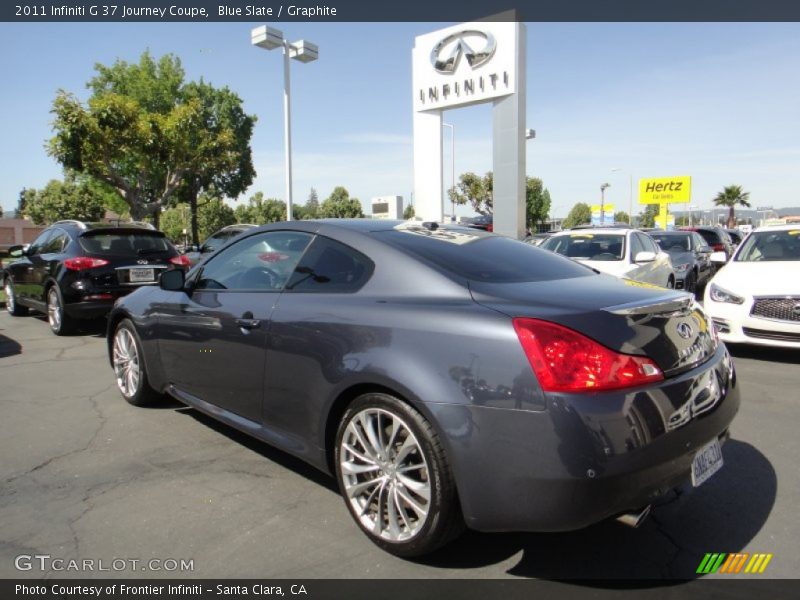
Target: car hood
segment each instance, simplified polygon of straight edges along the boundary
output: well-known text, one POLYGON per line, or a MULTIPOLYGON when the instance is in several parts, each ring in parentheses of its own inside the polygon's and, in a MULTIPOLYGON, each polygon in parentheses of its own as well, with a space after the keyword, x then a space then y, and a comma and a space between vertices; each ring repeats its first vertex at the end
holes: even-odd
POLYGON ((730 291, 741 294, 746 293, 754 296, 775 295, 800 295, 800 279, 796 276, 800 268, 800 261, 770 261, 765 262, 729 262, 716 274, 712 282, 730 291))

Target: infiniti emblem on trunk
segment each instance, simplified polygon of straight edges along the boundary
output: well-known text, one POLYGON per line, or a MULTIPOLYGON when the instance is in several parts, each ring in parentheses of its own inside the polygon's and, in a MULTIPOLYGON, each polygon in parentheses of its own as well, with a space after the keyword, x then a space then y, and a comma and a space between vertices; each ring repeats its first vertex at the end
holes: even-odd
POLYGON ((677 325, 677 331, 680 336, 685 339, 689 339, 693 334, 693 329, 688 323, 682 322, 677 325))
POLYGON ((792 311, 794 315, 799 316, 800 316, 800 303, 794 305, 792 311))
POLYGON ((139 259, 138 261, 137 259, 137 264, 144 265, 148 264, 148 261, 145 259, 139 259))

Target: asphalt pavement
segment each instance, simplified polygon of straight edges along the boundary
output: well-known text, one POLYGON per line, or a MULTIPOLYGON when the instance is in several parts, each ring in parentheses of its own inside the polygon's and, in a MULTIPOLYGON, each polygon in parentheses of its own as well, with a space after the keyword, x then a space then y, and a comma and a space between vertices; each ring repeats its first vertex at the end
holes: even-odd
POLYGON ((287 455, 170 400, 154 408, 132 408, 119 395, 108 363, 102 322, 69 337, 55 337, 41 316, 13 318, 3 310, 0 323, 0 578, 41 577, 456 578, 634 579, 691 578, 707 552, 773 553, 765 574, 754 577, 795 578, 800 570, 800 521, 795 508, 800 504, 800 352, 750 348, 732 348, 742 389, 742 407, 723 452, 726 466, 703 486, 671 495, 638 530, 631 529, 608 521, 581 531, 561 534, 465 534, 461 539, 423 560, 405 561, 382 552, 364 537, 351 520, 331 478, 287 455), (93 561, 92 569, 68 570, 70 560, 93 561), (17 558, 46 555, 51 559, 17 558))

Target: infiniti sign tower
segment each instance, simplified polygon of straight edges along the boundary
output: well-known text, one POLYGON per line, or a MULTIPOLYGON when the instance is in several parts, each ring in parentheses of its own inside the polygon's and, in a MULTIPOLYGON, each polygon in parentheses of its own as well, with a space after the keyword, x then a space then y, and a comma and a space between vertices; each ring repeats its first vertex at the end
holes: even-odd
POLYGON ((424 220, 442 221, 444 201, 442 145, 442 115, 445 110, 489 102, 493 102, 493 173, 494 232, 520 239, 524 235, 525 223, 525 26, 521 23, 488 21, 461 24, 417 37, 412 54, 413 70, 414 146, 414 182, 416 214, 424 220))

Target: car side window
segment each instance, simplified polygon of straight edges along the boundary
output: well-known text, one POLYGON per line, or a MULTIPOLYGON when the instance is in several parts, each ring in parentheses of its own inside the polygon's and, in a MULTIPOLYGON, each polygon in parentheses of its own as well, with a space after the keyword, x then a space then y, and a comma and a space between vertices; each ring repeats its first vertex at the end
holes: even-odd
POLYGON ((46 247, 47 243, 54 232, 54 230, 50 229, 41 233, 30 245, 27 252, 28 256, 38 255, 42 253, 44 247, 46 247))
POLYGON ((694 232, 693 237, 695 249, 699 251, 710 251, 710 247, 706 243, 704 239, 698 234, 694 232))
POLYGON ((269 231, 245 237, 220 253, 203 266, 194 288, 198 290, 263 291, 281 291, 289 280, 313 236, 305 232, 289 231, 269 231))
POLYGON ((637 233, 633 233, 630 237, 631 246, 631 250, 630 261, 635 263, 635 258, 639 252, 644 251, 644 247, 641 240, 639 235, 637 233))
POLYGON ((50 236, 41 250, 41 254, 57 254, 62 252, 68 239, 67 233, 59 229, 53 230, 53 235, 50 236))
POLYGON ((659 250, 655 243, 650 236, 641 234, 636 234, 641 237, 641 238, 645 251, 649 251, 658 254, 659 250))
POLYGON ((351 247, 322 236, 317 236, 307 252, 300 262, 286 287, 287 291, 319 293, 346 293, 355 292, 363 286, 372 274, 374 266, 371 260, 351 247))

